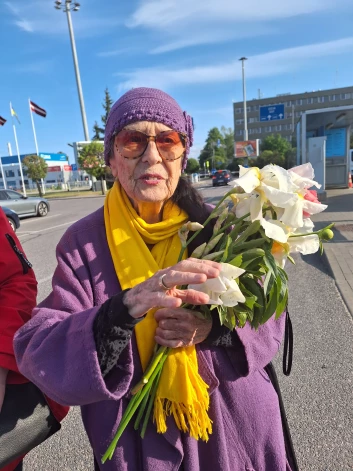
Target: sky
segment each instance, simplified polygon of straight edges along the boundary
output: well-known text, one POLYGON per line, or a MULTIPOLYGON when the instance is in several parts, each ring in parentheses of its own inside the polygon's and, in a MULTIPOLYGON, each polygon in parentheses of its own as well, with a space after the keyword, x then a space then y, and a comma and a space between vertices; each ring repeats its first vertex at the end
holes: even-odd
MULTIPOLYGON (((91 137, 94 120, 100 121, 104 91, 107 86, 114 101, 131 87, 144 86, 160 88, 173 96, 184 110, 193 116, 195 127, 195 140, 191 155, 197 158, 210 129, 215 126, 233 127, 232 102, 242 101, 241 57, 246 55, 246 82, 248 99, 257 98, 259 90, 264 98, 283 93, 295 93, 353 85, 353 0, 249 0, 242 2, 231 0, 81 0, 80 11, 72 13, 72 17, 88 125, 91 137)), ((8 120, 0 129, 0 156, 8 155, 7 143, 11 142, 12 152, 16 153, 9 106, 10 100, 21 122, 16 125, 20 154, 34 152, 35 148, 28 102, 28 97, 47 111, 47 118, 34 115, 39 152, 66 152, 73 161, 73 152, 68 143, 85 140, 78 97, 66 13, 54 9, 54 0, 0 0, 0 116, 8 120)))

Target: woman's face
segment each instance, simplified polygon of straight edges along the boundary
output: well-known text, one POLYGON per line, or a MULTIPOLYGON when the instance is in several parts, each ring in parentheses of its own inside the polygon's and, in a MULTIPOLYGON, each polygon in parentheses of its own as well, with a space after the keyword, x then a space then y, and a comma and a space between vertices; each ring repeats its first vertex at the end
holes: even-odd
MULTIPOLYGON (((149 141, 146 150, 142 156, 136 159, 129 159, 124 157, 117 148, 115 139, 114 143, 113 154, 110 163, 112 173, 119 181, 129 198, 133 201, 135 208, 141 203, 162 203, 169 199, 173 194, 177 186, 181 173, 181 168, 183 157, 173 161, 167 161, 163 160, 158 151, 154 141, 149 141)), ((154 136, 161 132, 172 129, 161 123, 142 121, 126 126, 124 129, 139 131, 144 133, 149 136, 154 136)))

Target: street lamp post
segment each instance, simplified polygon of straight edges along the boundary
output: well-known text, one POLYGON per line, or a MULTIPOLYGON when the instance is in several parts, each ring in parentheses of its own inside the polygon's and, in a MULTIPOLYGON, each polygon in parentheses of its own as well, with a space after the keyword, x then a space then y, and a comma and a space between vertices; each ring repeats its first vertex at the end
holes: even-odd
POLYGON ((247 113, 246 94, 245 74, 245 61, 248 59, 245 57, 243 57, 239 59, 242 63, 242 74, 243 92, 243 96, 244 116, 244 141, 248 141, 248 137, 247 118, 247 113))
POLYGON ((76 48, 73 30, 71 16, 71 11, 78 11, 80 7, 80 4, 76 2, 72 2, 71 0, 55 0, 55 9, 65 11, 67 15, 68 26, 70 35, 71 45, 74 63, 76 78, 81 111, 85 140, 90 141, 84 102, 80 75, 78 63, 76 48))

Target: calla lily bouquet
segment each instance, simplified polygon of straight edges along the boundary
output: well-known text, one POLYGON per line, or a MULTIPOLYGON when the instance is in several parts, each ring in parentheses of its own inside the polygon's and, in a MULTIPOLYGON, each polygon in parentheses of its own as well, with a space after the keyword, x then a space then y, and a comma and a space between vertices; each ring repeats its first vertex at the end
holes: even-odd
MULTIPOLYGON (((234 183, 234 187, 222 198, 204 223, 188 222, 178 232, 183 246, 178 260, 181 260, 188 245, 205 226, 215 219, 213 234, 209 241, 196 248, 190 256, 195 258, 213 260, 221 263, 221 272, 217 279, 208 279, 204 284, 189 285, 188 288, 208 293, 211 304, 203 306, 183 306, 190 308, 195 308, 206 316, 218 315, 221 323, 231 330, 244 327, 247 322, 255 329, 266 322, 274 315, 278 318, 286 308, 288 300, 288 278, 284 268, 287 261, 295 263, 292 257, 293 253, 312 254, 323 248, 322 242, 333 238, 332 224, 316 232, 310 217, 328 208, 319 202, 316 191, 309 188, 321 186, 314 180, 314 173, 312 165, 308 163, 288 170, 275 165, 268 165, 261 169, 256 167, 248 168, 240 167, 239 177, 234 183), (190 230, 195 233, 188 239, 190 230)), ((112 458, 118 440, 137 410, 135 429, 139 428, 143 419, 141 435, 143 437, 152 411, 154 398, 163 364, 171 349, 156 346, 155 353, 141 380, 132 391, 132 398, 119 426, 116 436, 103 457, 102 462, 112 458)))

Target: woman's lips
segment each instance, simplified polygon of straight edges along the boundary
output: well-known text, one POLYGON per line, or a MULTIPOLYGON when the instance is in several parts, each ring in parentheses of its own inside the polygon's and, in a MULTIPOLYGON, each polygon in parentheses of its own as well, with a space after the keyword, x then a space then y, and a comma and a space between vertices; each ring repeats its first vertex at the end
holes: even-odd
POLYGON ((157 185, 165 180, 161 175, 155 174, 144 174, 137 179, 145 184, 154 186, 157 185))

